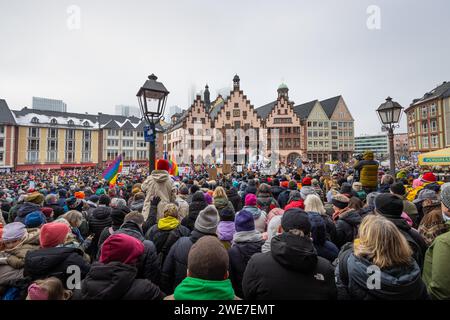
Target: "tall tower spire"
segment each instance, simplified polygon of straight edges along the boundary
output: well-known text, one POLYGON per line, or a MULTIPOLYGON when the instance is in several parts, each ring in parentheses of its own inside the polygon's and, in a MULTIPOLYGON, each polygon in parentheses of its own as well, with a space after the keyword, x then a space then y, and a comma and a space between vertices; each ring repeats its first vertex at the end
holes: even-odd
POLYGON ((211 104, 210 97, 210 93, 208 84, 206 84, 204 94, 204 99, 206 111, 209 113, 210 106, 211 104))
POLYGON ((239 90, 240 88, 240 79, 238 75, 236 74, 233 79, 233 84, 234 90, 239 90))

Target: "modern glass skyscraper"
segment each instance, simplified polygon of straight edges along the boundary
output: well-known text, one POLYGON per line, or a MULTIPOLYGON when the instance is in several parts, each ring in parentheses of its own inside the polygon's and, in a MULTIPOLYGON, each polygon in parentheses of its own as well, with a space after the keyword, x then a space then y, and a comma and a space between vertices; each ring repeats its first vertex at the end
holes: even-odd
POLYGON ((66 112, 67 112, 67 104, 60 100, 38 97, 33 97, 32 100, 32 107, 33 109, 49 111, 66 112))

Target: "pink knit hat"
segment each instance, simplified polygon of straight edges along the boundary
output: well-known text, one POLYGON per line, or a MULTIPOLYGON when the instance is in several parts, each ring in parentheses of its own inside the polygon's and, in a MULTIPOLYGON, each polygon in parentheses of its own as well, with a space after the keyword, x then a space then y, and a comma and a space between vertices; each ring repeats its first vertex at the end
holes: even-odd
POLYGON ((245 198, 245 206, 256 206, 257 200, 257 198, 255 194, 247 194, 245 198))
POLYGON ((47 290, 46 290, 35 283, 32 283, 28 288, 28 296, 29 300, 48 300, 49 297, 48 294, 47 290))

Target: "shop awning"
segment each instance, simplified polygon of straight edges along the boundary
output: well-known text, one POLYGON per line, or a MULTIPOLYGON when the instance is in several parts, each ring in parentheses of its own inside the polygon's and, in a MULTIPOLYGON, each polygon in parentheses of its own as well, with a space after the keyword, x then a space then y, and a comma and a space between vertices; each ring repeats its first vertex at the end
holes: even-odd
POLYGON ((450 166, 450 148, 445 148, 447 149, 443 149, 430 152, 421 154, 418 157, 418 164, 421 166, 450 166))

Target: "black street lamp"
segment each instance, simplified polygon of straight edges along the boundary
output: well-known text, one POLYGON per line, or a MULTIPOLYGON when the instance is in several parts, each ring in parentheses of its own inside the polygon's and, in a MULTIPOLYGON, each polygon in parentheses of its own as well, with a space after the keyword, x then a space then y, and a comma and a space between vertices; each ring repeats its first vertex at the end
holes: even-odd
POLYGON ((153 74, 151 74, 143 85, 139 90, 137 94, 140 109, 143 116, 149 125, 148 129, 149 137, 149 168, 150 174, 155 168, 155 142, 156 138, 155 125, 155 120, 159 123, 163 116, 166 103, 169 92, 161 82, 157 82, 157 77, 153 74))
POLYGON ((399 127, 398 123, 399 123, 403 107, 397 102, 393 101, 391 97, 388 97, 384 103, 380 105, 378 109, 376 110, 384 129, 388 131, 389 146, 390 156, 390 170, 395 180, 396 177, 395 168, 394 130, 394 129, 399 127))

